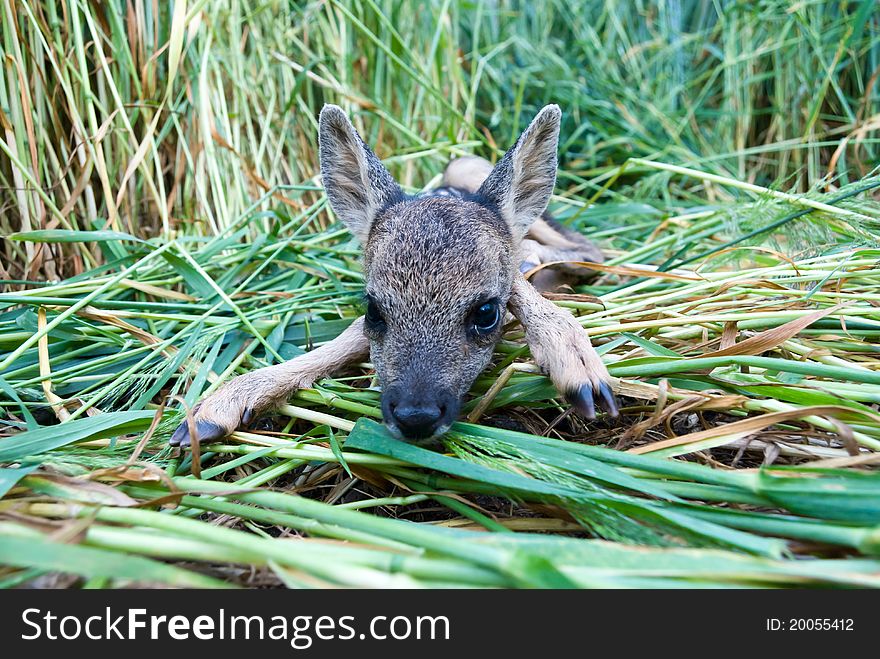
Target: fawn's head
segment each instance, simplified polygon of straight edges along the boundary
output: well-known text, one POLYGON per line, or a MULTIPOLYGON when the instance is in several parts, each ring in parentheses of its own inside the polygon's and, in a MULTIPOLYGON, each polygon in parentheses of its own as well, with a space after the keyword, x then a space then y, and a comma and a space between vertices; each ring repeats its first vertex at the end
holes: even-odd
POLYGON ((499 341, 504 312, 519 265, 519 245, 528 228, 544 212, 555 184, 557 163, 556 154, 561 113, 556 105, 544 107, 475 193, 458 196, 406 196, 339 107, 327 104, 320 114, 319 129, 321 171, 325 189, 334 212, 363 244, 367 308, 364 328, 371 342, 371 357, 383 389, 382 402, 383 417, 390 430, 409 439, 426 439, 444 433, 457 417, 462 398, 491 359, 494 346, 499 341))

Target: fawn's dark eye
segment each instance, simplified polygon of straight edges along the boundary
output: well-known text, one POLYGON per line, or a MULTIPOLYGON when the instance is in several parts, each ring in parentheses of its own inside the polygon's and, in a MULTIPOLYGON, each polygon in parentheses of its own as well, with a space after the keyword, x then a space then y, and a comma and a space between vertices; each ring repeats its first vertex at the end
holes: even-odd
POLYGON ((368 324, 378 328, 384 325, 384 319, 376 303, 371 297, 367 297, 367 305, 365 317, 368 324))
POLYGON ((493 332, 497 327, 500 321, 500 309, 497 301, 490 300, 475 308, 472 314, 471 319, 472 325, 475 332, 481 335, 487 335, 493 332))

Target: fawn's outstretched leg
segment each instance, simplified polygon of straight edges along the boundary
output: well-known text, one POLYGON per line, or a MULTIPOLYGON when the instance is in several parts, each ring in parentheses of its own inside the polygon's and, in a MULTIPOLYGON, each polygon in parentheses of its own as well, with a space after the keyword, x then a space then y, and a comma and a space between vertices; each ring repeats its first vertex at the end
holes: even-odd
MULTIPOLYGON (((263 368, 235 377, 201 402, 194 411, 194 420, 199 442, 207 442, 223 438, 241 425, 249 423, 261 413, 270 410, 283 403, 298 389, 310 387, 316 380, 329 375, 347 364, 363 360, 369 353, 369 341, 363 332, 363 317, 356 320, 337 338, 305 354, 283 363, 263 368)), ((185 420, 175 431, 170 441, 171 445, 187 446, 191 443, 188 424, 185 420)))
POLYGON ((603 362, 590 343, 589 336, 570 313, 543 297, 539 291, 519 275, 515 279, 508 304, 508 308, 524 327, 526 340, 534 358, 543 371, 548 374, 557 390, 564 395, 574 407, 588 418, 594 418, 596 402, 612 416, 617 416, 618 412, 611 386, 611 379, 603 362))

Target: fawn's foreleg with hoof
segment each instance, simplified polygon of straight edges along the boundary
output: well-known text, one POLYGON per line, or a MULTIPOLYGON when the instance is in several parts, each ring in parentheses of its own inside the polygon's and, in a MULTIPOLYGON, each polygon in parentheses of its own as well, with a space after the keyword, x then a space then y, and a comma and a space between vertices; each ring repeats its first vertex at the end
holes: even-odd
POLYGON ((588 335, 570 312, 557 306, 542 296, 540 292, 520 275, 516 275, 507 307, 524 327, 526 341, 537 364, 550 378, 556 388, 580 412, 588 418, 595 418, 596 402, 612 417, 617 417, 618 411, 611 385, 611 378, 603 362, 592 346, 588 335))
MULTIPOLYGON (((235 377, 198 404, 193 414, 196 433, 200 443, 218 440, 230 434, 241 425, 246 425, 263 413, 283 404, 296 390, 311 387, 315 381, 328 376, 346 365, 364 360, 369 354, 369 341, 363 330, 363 317, 359 317, 334 340, 286 362, 260 369, 235 377)), ((171 446, 188 446, 191 442, 189 424, 185 420, 175 431, 170 441, 171 446)))

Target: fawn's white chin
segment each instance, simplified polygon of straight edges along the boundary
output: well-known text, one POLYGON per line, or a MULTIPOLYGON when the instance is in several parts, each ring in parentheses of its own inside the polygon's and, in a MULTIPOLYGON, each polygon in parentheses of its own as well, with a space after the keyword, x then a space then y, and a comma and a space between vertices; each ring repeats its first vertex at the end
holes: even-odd
POLYGON ((384 424, 390 433, 398 440, 411 444, 419 446, 424 446, 437 441, 451 428, 451 423, 442 424, 433 434, 428 437, 412 439, 406 437, 394 422, 384 421, 384 424))

